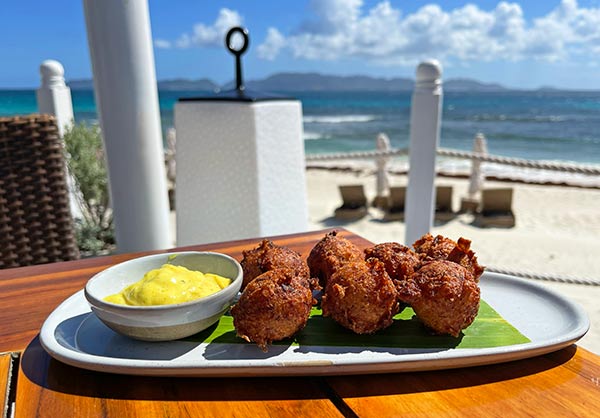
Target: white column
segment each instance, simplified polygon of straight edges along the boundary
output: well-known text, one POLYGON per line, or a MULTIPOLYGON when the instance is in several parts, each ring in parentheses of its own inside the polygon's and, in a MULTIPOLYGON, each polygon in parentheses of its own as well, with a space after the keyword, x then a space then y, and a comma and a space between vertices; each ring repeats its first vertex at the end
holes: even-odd
MULTIPOLYGON (((387 166, 390 160, 389 155, 376 157, 375 163, 376 167, 376 195, 373 202, 373 206, 386 209, 389 205, 388 203, 389 197, 389 179, 387 170, 387 166)), ((388 136, 384 133, 378 133, 376 140, 376 151, 388 152, 390 149, 390 141, 388 136)))
MULTIPOLYGON (((468 189, 468 195, 470 199, 474 199, 484 185, 485 177, 481 167, 481 161, 477 159, 471 159, 471 171, 468 189)), ((473 153, 485 155, 487 154, 487 145, 485 136, 481 133, 478 133, 474 139, 473 149, 473 153)))
POLYGON ((44 114, 49 114, 55 116, 60 137, 64 135, 65 130, 71 127, 74 119, 71 95, 71 91, 65 83, 63 66, 57 61, 53 60, 44 60, 40 66, 41 84, 36 93, 38 108, 38 112, 44 114))
POLYGON ((442 98, 441 65, 435 59, 421 63, 417 68, 415 89, 412 98, 410 128, 409 176, 406 200, 405 219, 406 230, 405 235, 405 244, 410 245, 421 236, 430 231, 433 224, 434 208, 434 186, 436 151, 439 144, 441 118, 442 98))
POLYGON ((169 212, 156 79, 147 0, 83 0, 94 81, 95 95, 106 152, 116 233, 117 249, 121 252, 161 249, 172 246, 169 222, 169 212))

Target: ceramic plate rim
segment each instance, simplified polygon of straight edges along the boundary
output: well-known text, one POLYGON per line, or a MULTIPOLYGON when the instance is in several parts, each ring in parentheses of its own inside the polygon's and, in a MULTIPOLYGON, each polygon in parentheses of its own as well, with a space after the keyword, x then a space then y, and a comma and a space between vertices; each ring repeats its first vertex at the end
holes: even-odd
MULTIPOLYGON (((492 364, 528 358, 558 350, 572 344, 585 335, 590 325, 588 316, 580 306, 555 291, 535 282, 513 276, 496 273, 485 273, 481 280, 482 295, 488 287, 498 286, 506 288, 514 287, 526 290, 546 302, 550 302, 563 310, 571 310, 573 323, 569 330, 557 336, 536 339, 524 344, 474 349, 423 350, 373 359, 368 354, 352 356, 339 356, 333 361, 326 355, 320 358, 305 360, 277 360, 277 355, 267 360, 208 361, 201 354, 194 364, 176 359, 166 360, 142 360, 101 356, 85 353, 66 347, 58 342, 54 333, 61 322, 76 317, 68 310, 82 302, 89 308, 81 290, 69 297, 55 309, 45 321, 40 332, 40 344, 53 358, 70 365, 96 371, 136 375, 167 376, 196 376, 200 377, 229 376, 314 375, 334 375, 436 370, 492 364)), ((524 322, 509 320, 518 330, 524 322)), ((502 306, 491 304, 503 317, 502 306)), ((343 347, 335 347, 338 351, 342 351, 343 347)))

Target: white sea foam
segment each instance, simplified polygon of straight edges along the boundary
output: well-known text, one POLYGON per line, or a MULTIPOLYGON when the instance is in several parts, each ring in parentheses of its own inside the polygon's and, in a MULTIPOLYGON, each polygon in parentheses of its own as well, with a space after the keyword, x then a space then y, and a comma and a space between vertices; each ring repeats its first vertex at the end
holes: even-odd
POLYGON ((303 136, 304 140, 314 140, 327 139, 331 138, 331 135, 321 133, 317 132, 304 131, 304 132, 303 136))
POLYGON ((378 119, 378 117, 373 115, 313 115, 309 116, 304 116, 303 121, 306 123, 329 123, 333 124, 344 123, 364 123, 373 121, 378 119))

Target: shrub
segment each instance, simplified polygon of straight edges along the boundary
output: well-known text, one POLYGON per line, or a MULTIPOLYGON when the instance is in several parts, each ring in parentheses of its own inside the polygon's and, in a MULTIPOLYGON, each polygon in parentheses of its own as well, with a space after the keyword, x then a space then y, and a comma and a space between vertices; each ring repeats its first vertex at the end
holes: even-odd
POLYGON ((109 197, 107 173, 102 140, 99 127, 95 125, 88 125, 82 122, 73 126, 65 133, 64 138, 67 164, 71 178, 74 183, 75 195, 82 215, 76 217, 76 235, 79 248, 83 254, 95 255, 113 250, 115 246, 113 218, 109 197))

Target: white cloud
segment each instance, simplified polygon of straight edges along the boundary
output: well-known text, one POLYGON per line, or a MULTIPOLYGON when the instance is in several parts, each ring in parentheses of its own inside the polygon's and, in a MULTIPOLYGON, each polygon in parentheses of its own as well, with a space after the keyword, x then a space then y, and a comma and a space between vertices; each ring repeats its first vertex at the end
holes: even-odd
POLYGON ((281 33, 277 29, 273 28, 269 28, 267 34, 265 41, 257 47, 258 56, 263 59, 272 60, 278 55, 279 51, 283 48, 285 43, 285 39, 281 33))
POLYGON ((155 39, 154 42, 155 47, 163 49, 167 49, 171 48, 171 42, 163 39, 155 39))
POLYGON ((237 26, 241 26, 243 22, 242 18, 236 11, 225 8, 220 10, 215 22, 211 25, 207 25, 203 23, 198 23, 194 25, 191 33, 184 33, 177 39, 173 42, 160 39, 155 40, 155 45, 160 48, 170 48, 173 46, 182 49, 190 48, 196 46, 204 47, 211 46, 223 46, 225 37, 228 30, 232 27, 237 26))
POLYGON ((309 4, 313 15, 286 37, 275 28, 270 28, 265 41, 259 48, 259 57, 273 60, 282 50, 287 50, 296 58, 314 60, 335 60, 343 58, 367 59, 380 64, 413 64, 421 59, 433 56, 443 60, 468 61, 519 60, 530 58, 550 61, 565 60, 574 55, 583 54, 594 56, 600 52, 600 8, 581 8, 575 0, 564 0, 546 15, 528 23, 518 3, 501 2, 492 10, 483 10, 472 3, 446 12, 437 4, 426 5, 413 13, 404 16, 400 9, 395 9, 388 0, 378 3, 368 10, 364 9, 362 0, 314 0, 309 4))

